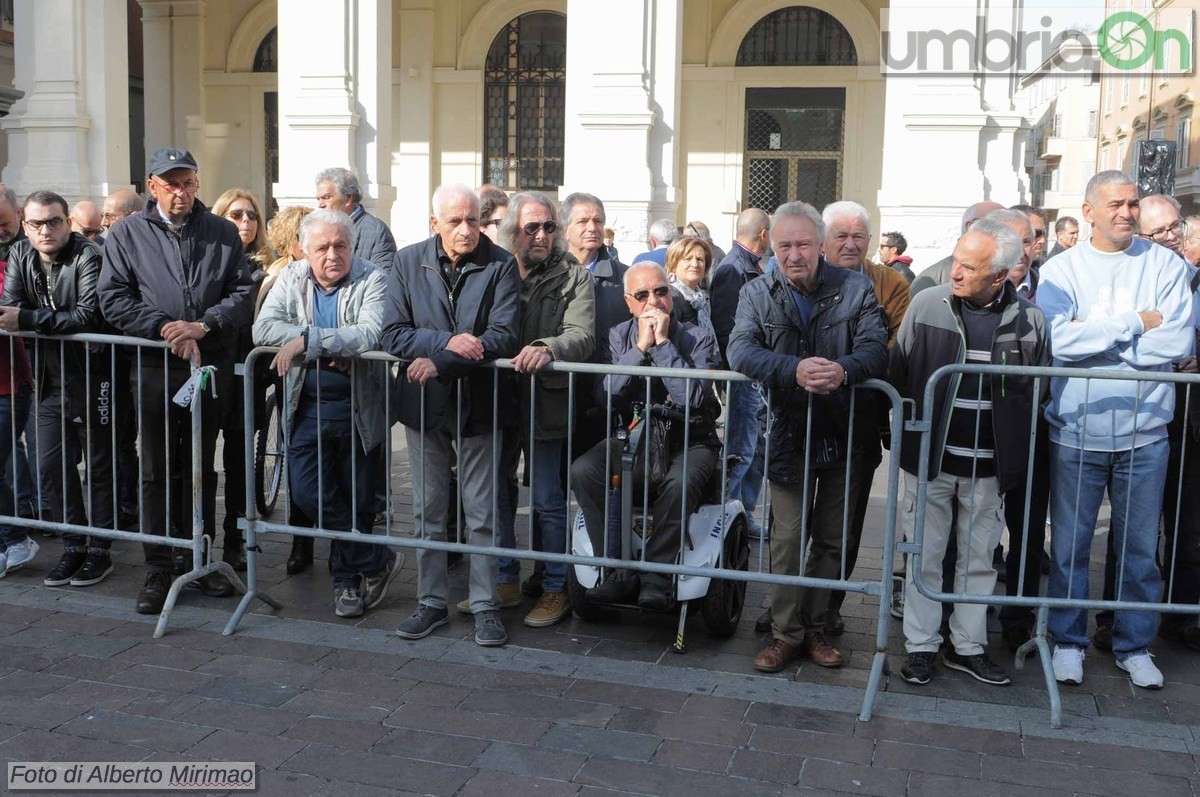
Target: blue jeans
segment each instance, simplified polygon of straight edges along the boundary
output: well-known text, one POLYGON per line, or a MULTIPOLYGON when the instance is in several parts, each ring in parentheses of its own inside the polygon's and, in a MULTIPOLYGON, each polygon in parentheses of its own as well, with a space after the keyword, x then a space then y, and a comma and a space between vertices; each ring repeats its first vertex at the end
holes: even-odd
POLYGON ((760 417, 764 410, 764 401, 760 383, 735 382, 729 384, 726 423, 727 456, 735 459, 728 470, 728 498, 742 501, 748 516, 753 520, 761 491, 764 469, 764 443, 760 423, 760 417))
MULTIPOLYGON (((24 431, 29 412, 31 387, 27 384, 21 386, 15 395, 0 395, 0 472, 6 471, 13 452, 14 433, 19 446, 21 433, 24 431)), ((6 551, 8 546, 24 541, 28 536, 25 530, 8 524, 0 524, 0 543, 6 551)), ((12 482, 7 480, 0 490, 0 515, 16 515, 16 507, 12 482)), ((14 474, 19 488, 25 481, 19 474, 14 474)))
MULTIPOLYGON (((534 440, 527 451, 527 473, 532 462, 531 488, 531 513, 530 530, 533 550, 562 554, 566 551, 566 534, 567 512, 562 465, 563 439, 534 440)), ((514 520, 515 508, 508 505, 507 491, 500 489, 498 499, 500 517, 497 524, 500 547, 516 548, 514 520)), ((566 582, 566 564, 545 562, 543 576, 543 590, 548 593, 564 591, 566 582)), ((518 583, 520 565, 519 560, 509 557, 501 557, 499 564, 499 583, 518 583)), ((514 431, 511 436, 517 438, 514 431)))
MULTIPOLYGON (((1135 449, 1115 452, 1085 451, 1051 442, 1051 546, 1053 562, 1049 584, 1049 597, 1088 599, 1090 554, 1098 514, 1106 489, 1110 500, 1112 545, 1118 557, 1118 585, 1116 599, 1133 602, 1158 602, 1161 590, 1161 576, 1156 560, 1159 531, 1159 521, 1169 449, 1166 438, 1135 449)), ((1145 650, 1157 634, 1158 615, 1152 612, 1116 611, 1112 647, 1118 661, 1145 650)), ((1056 609, 1049 612, 1049 632, 1058 644, 1083 648, 1088 645, 1086 609, 1056 609)))

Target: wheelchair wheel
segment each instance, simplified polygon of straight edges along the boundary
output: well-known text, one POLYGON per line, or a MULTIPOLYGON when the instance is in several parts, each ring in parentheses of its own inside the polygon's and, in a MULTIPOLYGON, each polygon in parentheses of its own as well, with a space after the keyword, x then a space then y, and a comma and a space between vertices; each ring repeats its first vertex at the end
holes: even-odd
POLYGON ((593 622, 599 622, 609 614, 609 610, 593 602, 587 598, 586 591, 579 582, 575 572, 575 565, 567 565, 567 589, 573 611, 577 616, 586 621, 593 622))
POLYGON ((278 405, 278 390, 273 386, 268 388, 265 402, 265 422, 263 428, 256 432, 255 455, 255 484, 257 508, 260 516, 267 517, 272 514, 277 504, 282 483, 284 463, 282 417, 278 405))
MULTIPOLYGON (((706 595, 701 600, 701 611, 710 635, 721 638, 729 637, 736 631, 743 609, 747 582, 713 578, 706 595)), ((732 570, 747 571, 749 562, 748 532, 745 517, 740 515, 731 525, 724 541, 724 567, 732 570)))

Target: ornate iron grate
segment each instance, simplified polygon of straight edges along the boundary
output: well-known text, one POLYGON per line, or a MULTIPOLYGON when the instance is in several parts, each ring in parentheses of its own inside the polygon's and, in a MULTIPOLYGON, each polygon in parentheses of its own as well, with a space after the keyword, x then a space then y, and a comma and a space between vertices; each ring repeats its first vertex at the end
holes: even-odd
POLYGON ((736 66, 820 66, 857 64, 857 52, 852 39, 844 26, 828 13, 811 7, 793 6, 776 11, 762 18, 745 36, 740 46, 736 61, 736 66))
POLYGON ((839 108, 749 108, 747 112, 745 167, 745 207, 756 207, 770 212, 785 202, 802 199, 819 209, 839 198, 841 177, 844 112, 839 108))

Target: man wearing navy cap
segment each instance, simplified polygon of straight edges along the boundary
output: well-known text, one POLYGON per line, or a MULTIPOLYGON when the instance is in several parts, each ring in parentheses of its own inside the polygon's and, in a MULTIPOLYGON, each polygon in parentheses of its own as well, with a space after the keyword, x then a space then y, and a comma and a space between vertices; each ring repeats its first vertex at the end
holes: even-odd
MULTIPOLYGON (((138 387, 143 498, 142 533, 186 537, 191 535, 191 424, 189 411, 169 401, 190 376, 190 365, 214 365, 221 382, 233 374, 229 343, 236 330, 252 322, 255 288, 245 268, 243 249, 235 224, 211 213, 196 197, 199 186, 196 161, 186 149, 164 148, 153 152, 148 163, 147 189, 151 197, 145 208, 109 230, 98 290, 104 318, 126 335, 167 341, 172 357, 150 350, 141 351, 138 387), (168 519, 166 496, 169 482, 171 498, 168 519)), ((135 605, 138 613, 155 614, 161 612, 171 581, 173 562, 169 546, 144 545, 148 573, 135 605)), ((211 539, 215 529, 216 474, 213 465, 217 427, 216 402, 207 394, 202 408, 203 532, 211 539)), ((199 587, 211 597, 232 594, 231 584, 215 572, 198 580, 199 587)))

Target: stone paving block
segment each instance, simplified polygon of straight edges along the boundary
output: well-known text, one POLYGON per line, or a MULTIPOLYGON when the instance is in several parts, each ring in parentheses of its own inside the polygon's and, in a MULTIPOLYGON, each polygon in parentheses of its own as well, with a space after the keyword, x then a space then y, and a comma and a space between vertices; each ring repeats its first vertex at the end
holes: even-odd
POLYGON ((653 735, 658 722, 662 718, 668 716, 666 713, 654 711, 647 709, 624 707, 619 710, 609 723, 607 727, 612 730, 653 735))
POLYGON ((414 658, 403 665, 395 672, 396 676, 416 681, 466 687, 474 689, 487 685, 496 674, 495 670, 477 666, 441 661, 431 661, 414 658))
MULTIPOLYGON (((982 773, 984 780, 1055 789, 1071 790, 1083 794, 1106 795, 1142 793, 1165 797, 1191 797, 1191 787, 1186 777, 1141 772, 1131 768, 1121 769, 1089 767, 1041 762, 984 754, 982 773)), ((1116 766, 1124 766, 1128 761, 1115 761, 1116 766)))
POLYGON ((1024 758, 1046 762, 1098 767, 1111 767, 1124 756, 1136 755, 1137 768, 1143 771, 1192 777, 1200 773, 1194 757, 1188 754, 1164 752, 1153 750, 1139 750, 1131 753, 1130 747, 1113 745, 1034 737, 1026 737, 1023 745, 1024 758))
POLYGON ((807 788, 833 792, 882 797, 905 797, 909 773, 901 770, 886 769, 814 759, 807 759, 801 774, 800 785, 807 788))
POLYGON ((164 751, 182 752, 213 732, 214 728, 176 721, 157 719, 102 710, 91 712, 59 726, 58 732, 88 738, 133 745, 164 751))
POLYGON ((517 689, 532 694, 559 697, 575 682, 573 678, 551 674, 522 672, 515 672, 503 670, 495 674, 488 685, 492 689, 517 689))
POLYGON ((9 697, 43 697, 73 683, 73 679, 51 675, 40 672, 29 672, 18 670, 0 679, 0 698, 9 697))
POLYGON ((542 696, 532 696, 523 692, 507 690, 477 689, 459 705, 464 710, 509 715, 515 717, 549 720, 601 727, 605 726, 617 711, 615 706, 597 703, 542 696))
POLYGON ((738 746, 744 745, 750 738, 752 727, 746 723, 735 723, 708 717, 686 717, 669 714, 662 714, 655 721, 652 728, 646 732, 665 737, 719 745, 738 746))
POLYGON ((195 699, 198 703, 189 709, 183 719, 190 722, 215 728, 241 731, 258 735, 270 736, 280 734, 305 718, 304 713, 290 709, 243 703, 220 699, 203 699, 198 695, 189 695, 187 699, 195 699))
POLYGON ((0 698, 0 718, 10 722, 18 722, 24 727, 50 730, 83 713, 85 709, 83 706, 54 702, 29 696, 13 695, 0 698))
POLYGON ((402 695, 402 702, 431 706, 438 706, 455 707, 461 703, 475 691, 466 687, 452 686, 443 684, 423 683, 418 683, 402 695))
POLYGON ((664 740, 657 736, 567 724, 555 724, 538 742, 538 746, 574 751, 618 759, 650 761, 664 740))
POLYGON ((67 686, 46 696, 43 700, 74 705, 93 710, 103 709, 116 711, 129 704, 153 694, 147 690, 138 688, 84 680, 77 680, 67 686))
POLYGON ((317 677, 304 685, 306 689, 311 689, 351 694, 368 695, 375 701, 375 705, 393 705, 400 702, 407 691, 417 684, 417 680, 404 677, 391 677, 346 670, 336 670, 330 669, 324 671, 317 677))
POLYGON ((218 655, 209 651, 187 649, 161 644, 144 642, 137 644, 111 657, 113 661, 126 663, 127 665, 142 664, 178 670, 191 671, 215 659, 218 655))
POLYGON ((329 671, 325 669, 311 664, 241 655, 218 653, 217 657, 198 667, 196 671, 204 674, 237 678, 260 682, 299 688, 315 681, 329 671))
POLYGON ((18 605, 13 605, 12 601, 18 593, 28 591, 26 587, 15 591, 4 590, 4 603, 0 605, 0 622, 18 625, 28 625, 55 613, 50 610, 18 605))
POLYGON ((204 701, 194 696, 159 692, 149 692, 146 696, 127 705, 121 709, 122 713, 165 719, 179 719, 197 724, 211 724, 204 722, 200 722, 186 714, 204 701))
POLYGON ((29 729, 0 744, 0 761, 139 761, 152 750, 130 744, 80 737, 57 731, 29 729))
POLYGON ((30 672, 37 672, 45 669, 53 664, 62 657, 58 654, 37 649, 12 647, 0 645, 0 668, 6 669, 18 669, 30 672))
POLYGON ((90 635, 72 634, 63 640, 57 647, 63 651, 75 656, 88 657, 99 659, 106 659, 114 656, 136 645, 136 640, 90 635))
POLYGON ((94 680, 104 680, 127 668, 130 664, 112 659, 91 658, 84 656, 69 656, 42 670, 47 674, 56 675, 75 679, 94 680))
POLYGON ((757 725, 754 730, 748 745, 752 749, 785 754, 799 753, 806 757, 868 765, 872 762, 875 744, 872 740, 841 735, 763 725, 757 725))
MULTIPOLYGON (((717 773, 724 773, 732 760, 735 751, 733 747, 670 739, 666 739, 661 743, 651 762, 659 766, 717 773)), ((800 762, 798 760, 796 770, 798 776, 800 762)))
MULTIPOLYGON (((974 797, 1014 797, 1013 787, 1009 784, 967 779, 921 772, 915 772, 910 775, 908 791, 909 797, 963 797, 967 795, 974 797)), ((1020 789, 1020 797, 1072 797, 1073 791, 1067 790, 1049 789, 1025 786, 1020 789)))
POLYGON ((854 730, 855 717, 844 713, 806 708, 802 709, 783 705, 760 703, 755 703, 746 712, 745 723, 762 724, 828 733, 841 733, 849 735, 854 730))
POLYGON ((896 741, 933 747, 943 747, 971 751, 984 751, 992 755, 1018 757, 1022 756, 1022 742, 1020 734, 956 727, 953 734, 946 734, 944 726, 921 722, 913 722, 887 717, 877 717, 868 722, 859 722, 855 730, 855 737, 863 739, 896 741))
MULTIPOLYGON (((799 755, 789 755, 752 750, 741 749, 736 751, 727 770, 727 774, 757 780, 773 782, 792 786, 798 782, 805 760, 799 755)), ((797 750, 801 755, 807 751, 797 750)))
POLYGON ((369 694, 354 695, 350 694, 307 689, 283 705, 282 708, 304 715, 369 722, 382 722, 400 703, 382 701, 369 694))
POLYGON ((187 754, 213 761, 233 761, 244 760, 247 756, 259 766, 273 769, 306 746, 306 741, 278 737, 273 735, 245 733, 231 730, 219 729, 186 750, 187 754))
POLYGON ((564 781, 570 781, 580 769, 588 758, 586 754, 501 742, 492 742, 472 764, 475 769, 492 770, 533 777, 542 777, 564 781))
POLYGON ((741 721, 750 705, 749 701, 714 696, 707 694, 691 694, 680 711, 681 715, 713 717, 733 721, 741 721))
POLYGON ((284 731, 282 736, 292 739, 322 743, 331 746, 360 750, 367 750, 388 734, 389 729, 378 723, 316 717, 308 717, 284 731))
POLYGON ((284 685, 243 681, 233 678, 215 678, 211 681, 193 690, 196 696, 269 707, 278 707, 295 697, 299 692, 298 688, 284 685))
POLYGON ((213 676, 196 672, 142 664, 135 664, 108 678, 109 683, 141 687, 153 690, 186 694, 211 685, 217 679, 213 676))
POLYGON ((877 743, 873 766, 895 769, 904 769, 965 778, 980 778, 982 753, 942 748, 936 748, 890 741, 881 741, 877 743))
POLYGON ((1169 705, 1164 701, 1128 696, 1093 695, 1093 698, 1101 716, 1129 719, 1136 719, 1154 722, 1172 722, 1172 717, 1169 705))
POLYGON ((33 627, 51 628, 71 633, 93 635, 101 634, 121 623, 117 620, 72 612, 65 612, 59 611, 37 619, 32 623, 33 627))
POLYGON ((61 644, 73 635, 72 633, 48 627, 36 626, 29 626, 5 637, 5 644, 23 648, 45 648, 61 644))
POLYGON ((791 790, 778 785, 686 770, 675 770, 644 763, 611 759, 594 756, 588 760, 575 780, 581 784, 660 797, 765 797, 788 794, 791 790))
POLYGON ((540 797, 572 797, 578 793, 580 788, 577 784, 494 771, 480 771, 458 792, 458 797, 527 797, 536 795, 540 797))
POLYGON ((570 699, 649 709, 667 712, 678 712, 687 700, 687 694, 663 689, 654 689, 628 684, 616 684, 587 680, 576 680, 563 695, 570 699))
POLYGON ((527 744, 534 744, 549 727, 550 723, 534 720, 515 722, 508 716, 464 710, 414 705, 402 705, 384 721, 384 725, 468 736, 527 744))
POLYGON ((590 786, 585 786, 580 789, 577 797, 638 797, 632 792, 618 791, 590 786))
POLYGON ((235 636, 229 643, 217 649, 217 653, 224 655, 233 654, 308 664, 314 664, 336 651, 332 648, 320 645, 246 636, 235 636))
POLYGON ((257 795, 286 795, 286 797, 307 797, 317 794, 320 790, 329 786, 328 781, 311 776, 269 769, 259 768, 256 772, 257 795))
POLYGON ((363 753, 320 745, 310 745, 279 766, 282 771, 300 772, 329 779, 392 788, 398 785, 418 793, 449 796, 456 794, 475 773, 472 769, 387 756, 376 753, 363 753))
POLYGON ((394 728, 370 750, 374 753, 463 766, 468 766, 492 743, 488 740, 455 735, 428 732, 405 728, 394 728))
POLYGON ((335 649, 329 652, 315 663, 328 668, 361 672, 383 676, 389 676, 407 663, 409 659, 386 653, 380 653, 364 651, 335 649))

